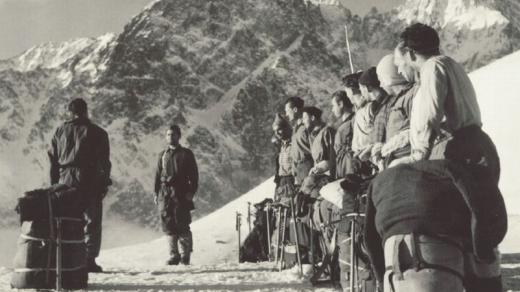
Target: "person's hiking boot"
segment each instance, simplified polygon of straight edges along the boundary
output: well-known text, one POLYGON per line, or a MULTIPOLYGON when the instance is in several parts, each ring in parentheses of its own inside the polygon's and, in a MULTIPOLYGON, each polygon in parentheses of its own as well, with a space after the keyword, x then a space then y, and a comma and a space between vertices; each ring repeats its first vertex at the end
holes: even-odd
POLYGON ((87 271, 90 273, 102 273, 103 271, 102 267, 97 264, 95 260, 96 259, 90 259, 86 262, 88 262, 87 267, 87 271))
POLYGON ((189 253, 187 254, 182 255, 181 259, 181 263, 184 265, 190 265, 190 255, 189 253))
POLYGON ((166 264, 169 265, 178 265, 181 259, 182 258, 178 255, 174 255, 172 256, 167 260, 166 264))

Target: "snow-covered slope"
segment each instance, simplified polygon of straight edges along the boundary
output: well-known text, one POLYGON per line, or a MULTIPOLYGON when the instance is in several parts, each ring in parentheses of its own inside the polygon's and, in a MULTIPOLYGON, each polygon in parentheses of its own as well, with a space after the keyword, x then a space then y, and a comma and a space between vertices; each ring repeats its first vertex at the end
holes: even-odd
MULTIPOLYGON (((243 240, 248 231, 246 218, 248 202, 255 203, 259 202, 266 198, 273 198, 274 186, 273 178, 271 178, 250 191, 222 207, 218 210, 192 223, 191 227, 194 241, 194 251, 192 255, 192 262, 196 265, 212 264, 234 262, 238 262, 238 237, 235 227, 235 217, 237 212, 242 213, 242 220, 241 231, 243 240)), ((128 268, 136 266, 143 267, 152 267, 163 266, 168 257, 168 251, 165 238, 160 238, 152 242, 110 250, 103 251, 100 260, 101 264, 107 266, 128 267, 128 268), (124 262, 120 262, 118 258, 119 254, 126 254, 124 262)))
POLYGON ((519 151, 520 147, 520 117, 519 113, 520 105, 520 100, 518 92, 520 77, 520 51, 518 51, 477 70, 471 73, 470 76, 476 91, 482 115, 484 129, 494 141, 500 156, 501 168, 500 188, 504 195, 509 213, 520 214, 520 198, 518 195, 520 191, 519 173, 520 161, 519 151))

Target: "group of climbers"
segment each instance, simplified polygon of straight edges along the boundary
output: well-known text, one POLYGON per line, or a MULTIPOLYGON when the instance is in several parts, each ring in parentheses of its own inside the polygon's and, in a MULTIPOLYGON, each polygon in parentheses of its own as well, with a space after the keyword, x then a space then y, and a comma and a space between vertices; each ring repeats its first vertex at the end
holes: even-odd
POLYGON ((342 77, 342 89, 335 92, 330 98, 333 116, 337 119, 337 127, 333 128, 322 121, 322 110, 314 106, 306 106, 302 97, 289 97, 285 104, 285 118, 278 113, 272 127, 280 142, 276 166, 275 206, 296 209, 294 221, 305 223, 308 232, 319 234, 318 242, 300 250, 315 266, 324 264, 318 256, 331 252, 326 244, 338 247, 331 258, 338 262, 330 264, 331 279, 347 290, 350 284, 349 270, 353 260, 348 250, 351 237, 348 213, 364 213, 359 234, 363 247, 356 250, 357 256, 366 262, 359 267, 366 270, 356 281, 365 280, 365 291, 483 291, 502 291, 498 247, 508 228, 504 203, 498 187, 500 164, 494 144, 481 128, 480 110, 472 83, 461 65, 449 57, 440 54, 438 32, 426 25, 417 23, 405 28, 393 53, 383 57, 376 66, 342 77), (343 202, 340 206, 327 200, 321 193, 323 186, 341 181, 343 202), (334 272, 339 264, 339 276, 334 272))

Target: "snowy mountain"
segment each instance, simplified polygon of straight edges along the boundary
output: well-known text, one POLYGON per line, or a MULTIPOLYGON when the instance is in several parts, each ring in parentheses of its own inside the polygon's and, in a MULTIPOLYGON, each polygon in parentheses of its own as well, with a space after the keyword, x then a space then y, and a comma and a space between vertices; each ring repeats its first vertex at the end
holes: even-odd
MULTIPOLYGON (((246 216, 248 202, 254 203, 273 196, 274 185, 271 178, 212 213, 192 223, 194 242, 193 265, 188 267, 171 267, 163 265, 168 248, 164 237, 149 242, 112 249, 102 250, 99 260, 108 273, 91 275, 89 291, 158 291, 181 290, 203 290, 302 291, 315 291, 306 278, 300 278, 296 269, 276 272, 272 263, 250 264, 237 264, 238 237, 235 228, 235 215, 237 211, 246 216)), ((491 137, 495 143, 501 158, 502 168, 500 187, 504 195, 509 213, 508 232, 500 247, 502 254, 502 269, 505 291, 520 291, 518 272, 520 268, 520 215, 516 215, 520 209, 520 201, 516 195, 520 190, 517 182, 516 169, 520 163, 518 152, 520 141, 515 133, 520 132, 517 110, 520 106, 516 88, 520 74, 520 51, 498 60, 471 73, 470 77, 475 87, 482 114, 484 129, 491 137)), ((0 290, 8 288, 12 269, 0 266, 0 290)), ((248 229, 244 218, 241 229, 244 239, 248 229)), ((321 291, 336 291, 330 287, 315 289, 321 291)))
POLYGON ((184 129, 182 143, 194 150, 201 169, 201 186, 196 198, 197 217, 214 210, 272 175, 271 119, 275 110, 280 110, 285 97, 298 94, 309 102, 327 109, 329 95, 338 88, 340 76, 348 72, 344 25, 348 26, 355 68, 360 69, 375 63, 395 46, 397 35, 404 26, 414 20, 424 21, 440 29, 445 51, 465 64, 468 69, 476 68, 510 52, 518 46, 517 29, 507 18, 516 16, 502 14, 491 1, 410 0, 394 10, 381 13, 374 9, 364 17, 354 15, 335 1, 273 0, 256 1, 250 0, 240 1, 226 0, 202 1, 159 0, 153 2, 127 24, 121 34, 74 40, 59 44, 50 43, 37 46, 12 59, 0 61, 0 199, 5 203, 0 211, 5 224, 17 220, 12 211, 14 199, 24 191, 45 185, 47 180, 47 144, 62 116, 64 104, 73 97, 83 97, 88 101, 92 119, 108 130, 111 142, 114 184, 107 199, 107 213, 137 224, 155 225, 157 218, 151 198, 153 175, 158 153, 163 147, 164 127, 173 122, 181 124, 184 129))

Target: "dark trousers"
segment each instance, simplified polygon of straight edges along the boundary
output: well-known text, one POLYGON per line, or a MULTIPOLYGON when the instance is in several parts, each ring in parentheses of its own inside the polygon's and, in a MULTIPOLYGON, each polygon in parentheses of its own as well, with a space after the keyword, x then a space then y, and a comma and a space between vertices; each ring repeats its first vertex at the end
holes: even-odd
POLYGON ((100 199, 95 199, 87 201, 87 207, 84 213, 84 216, 86 223, 84 230, 85 234, 85 239, 87 250, 87 259, 95 259, 99 254, 101 245, 102 225, 102 217, 103 213, 102 200, 100 199))

